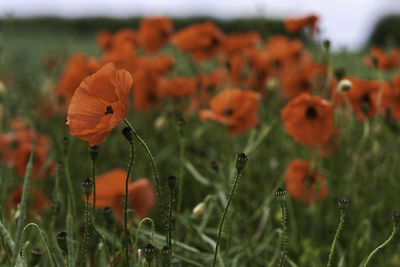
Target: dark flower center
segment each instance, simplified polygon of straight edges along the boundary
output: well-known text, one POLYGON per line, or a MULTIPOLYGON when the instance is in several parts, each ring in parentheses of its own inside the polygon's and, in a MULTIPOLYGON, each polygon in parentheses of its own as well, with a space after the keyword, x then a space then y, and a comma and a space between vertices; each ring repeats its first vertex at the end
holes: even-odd
POLYGON ((364 104, 370 104, 371 101, 370 98, 369 94, 364 94, 361 99, 361 103, 364 104))
POLYGON ((304 79, 302 79, 299 83, 300 88, 305 91, 308 91, 310 86, 310 84, 308 80, 304 79))
POLYGON ((317 111, 314 107, 308 107, 305 114, 307 118, 312 119, 316 118, 318 114, 317 111))
POLYGON ((108 106, 107 105, 105 115, 109 114, 113 114, 113 110, 111 106, 112 105, 108 106))
POLYGON ((233 114, 233 110, 232 109, 229 109, 225 110, 224 114, 227 116, 229 116, 233 114))

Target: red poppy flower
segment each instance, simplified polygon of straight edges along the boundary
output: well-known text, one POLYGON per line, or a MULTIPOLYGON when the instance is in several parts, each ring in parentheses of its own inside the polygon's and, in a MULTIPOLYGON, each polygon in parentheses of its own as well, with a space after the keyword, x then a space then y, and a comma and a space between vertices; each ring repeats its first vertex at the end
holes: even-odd
POLYGON ((100 48, 104 49, 102 50, 107 50, 110 48, 112 40, 112 35, 109 31, 105 30, 101 30, 103 31, 99 31, 96 36, 96 41, 100 48))
POLYGON ((150 52, 155 52, 167 43, 173 31, 173 26, 171 18, 161 17, 154 17, 152 18, 145 18, 140 21, 139 30, 139 42, 144 49, 150 52))
POLYGON ((327 197, 328 191, 327 184, 325 176, 316 170, 310 170, 310 164, 308 161, 297 159, 291 161, 286 171, 285 178, 286 187, 291 196, 295 199, 309 204, 317 200, 323 199, 327 197))
POLYGON ((178 77, 171 80, 167 79, 162 79, 160 82, 159 86, 163 96, 168 97, 172 96, 173 97, 177 97, 184 96, 190 94, 196 90, 197 86, 197 79, 195 78, 183 77, 178 77))
POLYGON ((390 55, 384 52, 381 48, 375 47, 371 49, 371 55, 366 59, 366 63, 371 67, 375 67, 373 62, 375 57, 378 62, 378 68, 384 70, 393 70, 399 67, 400 63, 400 48, 393 49, 390 55))
POLYGON ((125 117, 127 113, 127 100, 130 89, 132 85, 132 77, 126 70, 117 70, 113 64, 109 63, 104 66, 98 71, 92 75, 85 78, 76 91, 72 99, 68 110, 67 123, 70 130, 70 134, 78 137, 83 140, 88 141, 90 146, 96 145, 103 141, 111 130, 117 126, 125 117))
POLYGON ((242 91, 236 88, 234 89, 228 89, 220 92, 210 100, 210 106, 211 110, 201 110, 199 113, 200 119, 203 121, 211 119, 229 127, 229 133, 233 135, 235 134, 239 134, 255 126, 258 122, 257 114, 259 103, 261 97, 260 94, 253 91, 247 90, 242 91))
MULTIPOLYGON (((103 208, 108 206, 112 207, 116 215, 117 219, 121 220, 123 216, 123 212, 125 191, 125 181, 127 173, 124 169, 115 169, 96 177, 96 208, 103 208)), ((129 207, 133 207, 134 211, 140 219, 146 217, 154 206, 155 204, 155 192, 148 179, 142 178, 128 184, 128 193, 129 207)), ((89 202, 92 203, 92 194, 89 199, 89 202)))
POLYGON ((323 144, 331 137, 333 129, 333 111, 331 103, 316 96, 314 97, 307 93, 303 93, 289 102, 281 112, 281 117, 283 121, 286 132, 297 141, 301 143, 313 146, 323 144))
POLYGON ((232 54, 237 53, 247 48, 249 48, 254 47, 256 43, 262 41, 261 37, 259 33, 255 31, 251 32, 243 33, 235 33, 229 34, 223 39, 222 46, 223 51, 228 54, 232 54))
MULTIPOLYGON (((51 201, 49 199, 44 193, 44 192, 37 188, 33 186, 30 186, 29 190, 30 198, 32 201, 27 204, 31 205, 36 215, 42 214, 46 211, 50 209, 51 205, 51 201)), ((21 185, 14 189, 10 194, 8 201, 8 206, 12 209, 16 209, 21 200, 23 188, 23 187, 22 183, 21 185)), ((31 209, 26 209, 29 210, 31 209)))
POLYGON ((383 83, 387 85, 386 86, 384 85, 383 89, 383 93, 381 105, 381 111, 384 115, 385 114, 387 109, 390 109, 392 117, 396 120, 400 120, 400 75, 394 77, 391 81, 392 86, 391 87, 385 83, 383 83))
POLYGON ((176 46, 183 51, 188 52, 192 55, 195 60, 199 61, 207 59, 214 56, 220 49, 222 41, 224 36, 222 32, 211 22, 204 22, 206 23, 193 24, 183 29, 176 33, 172 38, 172 43, 176 46))
POLYGON ((61 77, 59 81, 58 88, 58 94, 64 98, 66 110, 68 107, 71 99, 82 80, 87 76, 95 72, 100 66, 95 60, 86 58, 83 53, 77 53, 70 56, 68 60, 67 64, 61 77))
POLYGON ((284 24, 285 24, 285 28, 288 32, 293 33, 298 32, 306 28, 310 28, 311 33, 317 33, 318 31, 318 26, 317 24, 319 20, 318 16, 314 15, 309 15, 309 16, 298 18, 289 18, 285 19, 284 24))

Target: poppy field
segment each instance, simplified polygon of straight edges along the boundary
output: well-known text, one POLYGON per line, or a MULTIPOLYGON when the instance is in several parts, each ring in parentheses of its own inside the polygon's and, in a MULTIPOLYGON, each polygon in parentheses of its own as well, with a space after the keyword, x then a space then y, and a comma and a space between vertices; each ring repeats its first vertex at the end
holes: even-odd
POLYGON ((399 241, 400 213, 400 46, 368 47, 358 52, 332 51, 330 41, 319 39, 319 17, 312 15, 299 18, 287 18, 282 23, 283 33, 267 35, 257 31, 224 32, 212 21, 198 22, 176 30, 172 19, 165 17, 142 18, 137 26, 86 34, 70 31, 17 30, 3 21, 0 36, 0 266, 284 266, 315 267, 400 266, 399 241))

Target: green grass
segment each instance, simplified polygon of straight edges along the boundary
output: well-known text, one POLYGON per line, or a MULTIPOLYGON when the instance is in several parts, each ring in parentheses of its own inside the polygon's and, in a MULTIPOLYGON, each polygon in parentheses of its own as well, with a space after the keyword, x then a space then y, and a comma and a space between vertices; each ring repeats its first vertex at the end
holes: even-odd
MULTIPOLYGON (((273 92, 269 92, 260 105, 258 116, 261 122, 256 128, 239 136, 229 137, 225 128, 214 122, 201 123, 195 113, 187 118, 185 158, 205 180, 201 182, 186 168, 182 203, 183 212, 177 214, 176 228, 174 238, 183 244, 173 246, 177 255, 192 262, 183 266, 192 266, 193 262, 203 266, 211 266, 217 232, 218 221, 222 213, 234 176, 234 154, 247 150, 264 131, 269 130, 259 144, 248 154, 249 160, 244 171, 226 219, 220 252, 226 266, 276 266, 279 261, 280 238, 276 231, 280 228, 280 207, 274 198, 276 188, 284 185, 283 178, 287 164, 294 158, 310 159, 311 151, 295 141, 285 133, 280 117, 280 111, 286 103, 273 92), (194 218, 191 214, 192 208, 210 195, 214 201, 209 201, 206 210, 211 213, 211 217, 194 218), (254 239, 263 217, 267 218, 258 236, 254 239), (209 164, 214 161, 218 163, 218 171, 214 170, 209 164)), ((381 117, 363 122, 354 119, 341 117, 337 125, 342 131, 340 149, 334 154, 320 160, 319 164, 328 181, 329 193, 327 198, 308 206, 288 197, 288 210, 289 258, 299 266, 312 267, 325 266, 328 260, 329 250, 339 219, 338 199, 344 195, 350 199, 350 206, 347 212, 343 230, 339 238, 333 266, 341 260, 343 266, 353 267, 359 265, 373 249, 387 239, 392 229, 391 211, 400 208, 400 157, 399 124, 394 128, 381 117), (365 124, 369 125, 370 133, 364 144, 360 143, 365 124)), ((94 56, 101 55, 94 41, 95 32, 87 33, 71 30, 55 30, 29 27, 25 29, 4 23, 0 33, 0 79, 13 79, 3 99, 4 120, 2 130, 7 132, 9 119, 18 116, 33 121, 36 128, 51 137, 53 144, 49 157, 56 161, 61 159, 60 141, 65 131, 65 117, 58 116, 46 121, 36 114, 37 101, 48 94, 48 84, 55 85, 62 69, 62 64, 53 72, 46 71, 42 63, 43 56, 49 53, 59 55, 64 62, 71 53, 78 51, 94 56)), ((179 161, 179 143, 177 121, 182 114, 177 111, 171 112, 171 103, 166 102, 166 109, 141 112, 131 109, 128 118, 138 132, 147 142, 156 159, 163 188, 164 197, 168 195, 167 177, 172 174, 178 175, 179 161), (154 120, 163 114, 167 121, 166 127, 161 130, 154 129, 154 120)), ((77 232, 84 221, 83 199, 80 186, 82 179, 91 175, 91 162, 87 143, 72 136, 70 150, 70 170, 75 189, 78 214, 73 220, 77 232)), ((129 152, 126 141, 120 133, 124 125, 119 125, 101 145, 97 173, 101 174, 113 168, 126 168, 129 152)), ((333 56, 333 65, 345 67, 347 74, 365 78, 377 78, 376 72, 362 63, 364 51, 357 53, 340 52, 333 56)), ((56 232, 65 229, 65 215, 67 211, 66 181, 62 179, 61 184, 63 201, 55 232, 49 233, 50 212, 41 218, 30 218, 28 222, 36 222, 49 237, 55 236, 56 232)), ((398 237, 374 257, 371 266, 400 266, 398 237)), ((7 209, 8 192, 22 181, 11 168, 2 166, 6 169, 6 175, 2 177, 0 201, 3 212, 7 209)), ((142 147, 137 144, 135 177, 151 177, 151 170, 142 147)), ((176 55, 178 64, 172 72, 182 75, 190 75, 189 57, 179 54, 171 47, 165 47, 164 52, 176 55)), ((161 221, 157 214, 152 214, 156 225, 155 245, 159 250, 164 245, 161 221)), ((51 195, 53 179, 42 181, 32 181, 51 195)), ((143 248, 149 240, 149 227, 144 225, 139 244, 143 248)), ((24 240, 30 240, 32 246, 41 246, 41 240, 33 234, 27 233, 24 240)), ((89 241, 88 250, 94 252, 99 239, 95 235, 89 241)), ((322 61, 322 49, 314 45, 310 50, 322 61)), ((214 68, 217 62, 212 60, 203 64, 201 68, 208 70, 214 68)), ((11 219, 4 222, 14 236, 15 224, 11 219)), ((4 254, 0 252, 0 263, 6 265, 7 261, 4 254)), ((398 70, 384 76, 388 78, 400 73, 398 70)), ((42 262, 43 266, 47 266, 44 254, 42 262)))

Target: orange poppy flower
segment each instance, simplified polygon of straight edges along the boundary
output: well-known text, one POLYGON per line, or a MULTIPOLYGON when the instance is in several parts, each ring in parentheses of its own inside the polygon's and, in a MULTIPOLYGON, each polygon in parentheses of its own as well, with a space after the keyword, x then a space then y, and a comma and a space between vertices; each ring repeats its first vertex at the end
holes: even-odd
POLYGON ((308 161, 297 159, 291 161, 286 171, 285 178, 286 187, 291 196, 295 199, 309 204, 316 200, 325 199, 328 193, 327 182, 325 176, 316 170, 310 170, 310 164, 308 161))
POLYGON ((376 58, 378 61, 378 68, 384 70, 393 70, 399 67, 400 63, 400 48, 393 49, 390 55, 384 52, 381 48, 375 47, 371 49, 371 54, 367 59, 366 57, 366 62, 369 66, 374 67, 373 58, 376 58))
POLYGON ((90 146, 96 145, 103 141, 111 130, 117 126, 125 117, 127 113, 127 98, 132 85, 132 76, 125 70, 117 70, 112 63, 108 63, 98 71, 92 75, 85 78, 82 82, 72 98, 68 111, 67 120, 67 124, 70 130, 70 134, 78 137, 83 140, 88 141, 90 146))
MULTIPOLYGON (((123 213, 125 190, 125 181, 127 173, 124 169, 115 169, 96 177, 96 208, 103 208, 108 206, 112 207, 116 215, 116 216, 120 221, 123 217, 123 213)), ((148 179, 142 178, 128 184, 128 193, 129 207, 133 207, 134 211, 140 219, 148 216, 148 215, 155 204, 155 192, 148 179)), ((89 202, 92 203, 92 195, 90 195, 89 202)))
POLYGON ((157 103, 158 103, 161 98, 161 92, 159 88, 159 82, 161 77, 158 72, 163 70, 154 65, 154 63, 148 58, 142 58, 138 59, 137 63, 138 63, 133 73, 133 100, 135 108, 139 110, 146 110, 157 103))
POLYGON ((262 40, 260 34, 255 31, 251 31, 253 32, 241 33, 235 33, 229 34, 223 39, 222 46, 223 51, 228 54, 231 54, 239 52, 247 48, 254 47, 256 43, 260 42, 262 40))
MULTIPOLYGON (((359 119, 363 119, 365 116, 372 117, 377 114, 377 101, 380 89, 380 82, 373 80, 363 80, 358 78, 352 77, 346 77, 346 79, 350 80, 352 84, 351 89, 345 93, 347 96, 354 111, 357 115, 359 119)), ((384 92, 390 90, 390 87, 388 83, 384 82, 382 84, 384 92)), ((343 96, 339 93, 337 98, 336 103, 339 104, 343 103, 343 96)))
POLYGON ((168 97, 177 97, 184 96, 190 94, 196 90, 197 88, 197 79, 195 78, 183 77, 178 77, 171 80, 167 79, 161 79, 159 86, 163 96, 168 97))
POLYGON ((211 110, 201 110, 199 113, 200 120, 205 121, 211 119, 229 127, 229 133, 233 135, 241 133, 255 126, 258 122, 257 114, 259 103, 261 97, 259 93, 248 90, 241 91, 240 89, 233 88, 235 89, 228 89, 220 92, 210 100, 210 106, 211 110))
POLYGON ((83 53, 77 53, 70 56, 67 63, 63 73, 59 81, 58 88, 58 94, 64 98, 66 110, 69 105, 71 99, 74 94, 76 89, 85 77, 95 72, 100 66, 95 60, 86 58, 83 53))
POLYGON ((295 33, 300 31, 306 28, 308 28, 313 34, 318 32, 318 26, 317 24, 319 20, 319 17, 315 15, 309 15, 309 16, 298 18, 288 18, 284 20, 285 28, 286 30, 291 33, 295 33))
POLYGON ((169 55, 162 55, 164 56, 160 56, 153 58, 152 59, 152 64, 156 72, 160 75, 164 75, 168 73, 176 62, 174 58, 169 55))
POLYGON ((167 43, 173 31, 173 24, 171 19, 166 17, 153 17, 151 18, 145 18, 140 20, 139 29, 139 34, 138 36, 140 45, 149 52, 154 52, 158 50, 167 43))
POLYGON ((181 50, 190 53, 196 61, 201 61, 212 57, 220 50, 221 46, 224 36, 220 29, 211 22, 206 22, 204 23, 193 24, 183 29, 176 33, 172 38, 172 43, 176 46, 181 50))
POLYGON ((383 93, 381 105, 381 113, 385 114, 387 109, 390 109, 392 117, 396 120, 400 120, 400 75, 393 77, 391 81, 392 86, 391 87, 387 85, 383 87, 383 93))
POLYGON ((331 103, 317 96, 312 96, 307 93, 303 93, 289 102, 281 112, 281 117, 283 121, 286 132, 297 141, 304 144, 313 146, 322 144, 329 140, 332 134, 333 128, 333 111, 331 103))
POLYGON ((107 50, 110 48, 112 40, 112 35, 109 31, 105 30, 101 30, 103 31, 99 31, 96 36, 96 41, 100 48, 104 49, 102 50, 107 50))
POLYGON ((322 87, 322 82, 325 75, 325 67, 322 65, 311 61, 307 61, 309 62, 300 65, 300 67, 286 72, 281 74, 281 80, 283 96, 287 99, 291 99, 305 92, 311 92, 315 88, 319 91, 322 87))
MULTIPOLYGON (((43 191, 31 185, 29 189, 30 199, 32 200, 30 204, 35 212, 36 215, 43 214, 43 213, 51 208, 51 202, 49 198, 47 197, 43 191)), ((21 200, 23 188, 23 187, 22 183, 21 185, 17 187, 10 193, 8 201, 8 206, 12 209, 16 209, 21 200)), ((29 210, 31 209, 26 209, 29 210)))

